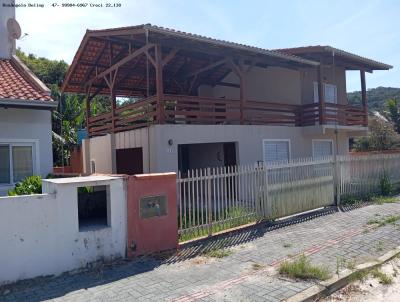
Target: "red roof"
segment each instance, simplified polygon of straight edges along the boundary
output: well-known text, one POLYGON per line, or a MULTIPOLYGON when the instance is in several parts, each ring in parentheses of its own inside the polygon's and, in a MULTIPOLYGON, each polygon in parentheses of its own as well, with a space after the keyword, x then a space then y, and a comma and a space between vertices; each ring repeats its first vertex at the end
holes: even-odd
POLYGON ((51 98, 49 89, 33 75, 31 71, 16 58, 14 57, 10 59, 0 59, 0 99, 35 101, 53 101, 51 98))

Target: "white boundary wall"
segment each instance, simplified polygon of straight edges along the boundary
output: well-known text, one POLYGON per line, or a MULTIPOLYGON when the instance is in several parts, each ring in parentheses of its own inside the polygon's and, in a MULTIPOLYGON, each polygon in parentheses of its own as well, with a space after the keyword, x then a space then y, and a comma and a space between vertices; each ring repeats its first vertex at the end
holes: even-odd
POLYGON ((57 274, 67 271, 84 267, 88 264, 100 260, 109 260, 125 256, 126 248, 126 186, 123 178, 106 176, 92 176, 86 177, 43 180, 43 190, 44 194, 13 197, 0 197, 0 284, 11 282, 32 277, 57 274), (109 185, 110 195, 110 226, 101 228, 79 231, 78 216, 77 187, 97 185, 109 185))

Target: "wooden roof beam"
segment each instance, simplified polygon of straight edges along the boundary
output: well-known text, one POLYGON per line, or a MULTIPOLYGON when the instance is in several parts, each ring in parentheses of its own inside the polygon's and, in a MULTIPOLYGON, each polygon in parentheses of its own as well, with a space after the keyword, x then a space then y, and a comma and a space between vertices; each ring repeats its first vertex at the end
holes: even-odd
POLYGON ((230 60, 226 58, 221 60, 220 60, 207 65, 195 71, 188 73, 182 77, 185 78, 190 78, 188 77, 196 76, 203 72, 214 68, 222 64, 228 63, 228 60, 230 60))
POLYGON ((92 83, 98 79, 103 77, 106 75, 110 74, 111 72, 116 70, 136 57, 144 53, 150 49, 151 48, 155 46, 154 44, 148 44, 138 49, 131 54, 127 56, 111 66, 107 69, 104 71, 98 74, 87 82, 84 84, 87 86, 91 85, 92 83))
POLYGON ((156 66, 156 62, 155 60, 147 50, 145 53, 148 59, 155 68, 156 66))
POLYGON ((239 84, 224 82, 223 83, 222 81, 217 83, 213 86, 222 86, 236 88, 240 88, 240 85, 239 84))
POLYGON ((164 66, 168 64, 175 56, 180 49, 178 48, 173 48, 162 61, 162 65, 164 66))
POLYGON ((94 63, 90 69, 85 76, 82 82, 81 86, 83 86, 86 81, 87 81, 89 77, 92 73, 94 71, 95 67, 98 63, 98 62, 103 55, 107 47, 108 42, 104 42, 104 45, 100 52, 97 54, 95 58, 94 63))
POLYGON ((116 83, 116 84, 118 88, 118 85, 122 83, 132 75, 135 68, 138 64, 141 61, 139 60, 138 60, 131 66, 130 67, 123 77, 116 83))

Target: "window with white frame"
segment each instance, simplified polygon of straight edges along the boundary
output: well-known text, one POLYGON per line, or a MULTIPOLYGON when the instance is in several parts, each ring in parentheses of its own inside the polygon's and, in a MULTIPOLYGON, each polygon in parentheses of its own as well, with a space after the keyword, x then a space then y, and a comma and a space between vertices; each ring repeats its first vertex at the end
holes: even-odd
POLYGON ((316 158, 321 158, 334 155, 333 154, 333 141, 331 140, 314 140, 312 141, 313 153, 313 157, 316 158))
MULTIPOLYGON (((325 97, 325 102, 330 103, 337 103, 337 86, 332 84, 324 83, 323 86, 325 97)), ((314 103, 318 103, 319 102, 318 83, 319 82, 314 82, 314 103)))
POLYGON ((264 140, 263 143, 263 158, 264 162, 268 163, 281 162, 286 162, 290 160, 290 141, 288 140, 264 140))
POLYGON ((35 163, 34 158, 34 144, 26 143, 0 143, 0 185, 5 184, 13 184, 18 182, 29 176, 32 176, 34 173, 34 167, 35 163))

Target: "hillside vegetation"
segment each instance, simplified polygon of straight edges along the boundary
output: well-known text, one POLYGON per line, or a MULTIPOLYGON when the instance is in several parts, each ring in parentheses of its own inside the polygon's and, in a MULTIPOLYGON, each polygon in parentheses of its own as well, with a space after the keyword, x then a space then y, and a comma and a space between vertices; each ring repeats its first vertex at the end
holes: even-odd
MULTIPOLYGON (((376 88, 370 89, 367 91, 368 105, 370 112, 377 111, 381 112, 386 109, 386 101, 390 99, 400 99, 400 88, 384 87, 378 87, 376 88)), ((355 92, 351 92, 347 94, 349 103, 356 105, 361 103, 361 94, 360 90, 355 92)))

